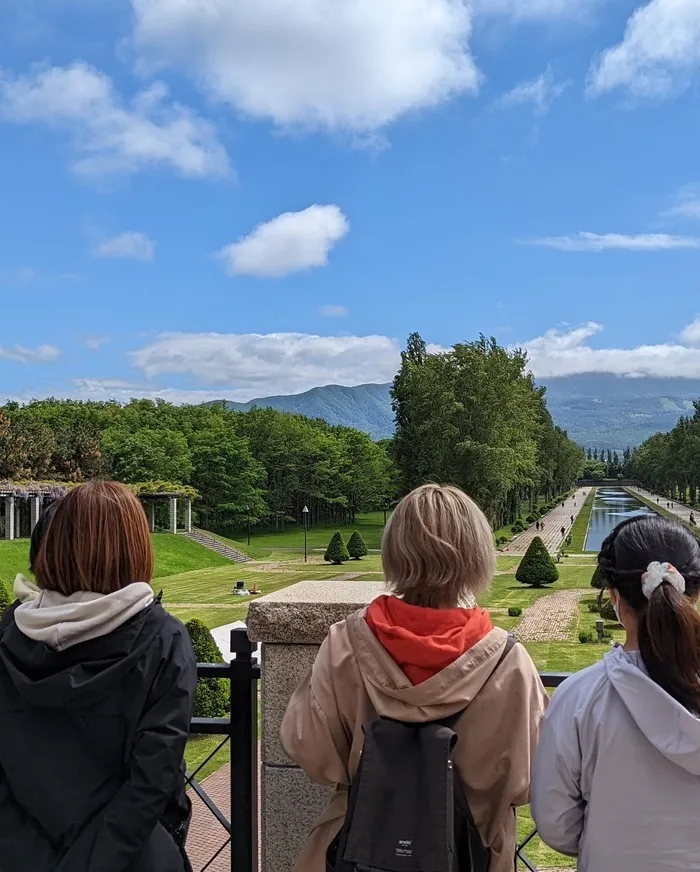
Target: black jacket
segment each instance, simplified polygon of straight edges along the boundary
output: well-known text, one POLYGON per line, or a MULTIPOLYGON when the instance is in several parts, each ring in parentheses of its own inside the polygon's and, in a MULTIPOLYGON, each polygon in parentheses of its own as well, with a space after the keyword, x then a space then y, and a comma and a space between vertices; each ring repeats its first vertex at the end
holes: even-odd
POLYGON ((183 625, 156 602, 110 634, 57 652, 21 634, 14 621, 14 607, 7 611, 0 625, 0 872, 182 872, 186 864, 170 832, 187 817, 182 761, 191 718, 196 681, 196 661, 188 635, 183 625))

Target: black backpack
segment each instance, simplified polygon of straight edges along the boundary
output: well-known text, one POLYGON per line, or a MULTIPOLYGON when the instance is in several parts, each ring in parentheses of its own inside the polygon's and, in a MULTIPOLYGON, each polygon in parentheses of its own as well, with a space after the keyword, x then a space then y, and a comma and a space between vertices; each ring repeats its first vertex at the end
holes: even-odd
MULTIPOLYGON (((341 831, 329 847, 326 858, 326 872, 489 872, 490 853, 482 842, 469 807, 462 781, 453 764, 453 751, 458 738, 453 730, 464 711, 445 719, 421 724, 404 722, 382 717, 363 726, 364 745, 357 772, 349 790, 347 815, 341 831)), ((516 643, 510 635, 495 672, 516 643)))

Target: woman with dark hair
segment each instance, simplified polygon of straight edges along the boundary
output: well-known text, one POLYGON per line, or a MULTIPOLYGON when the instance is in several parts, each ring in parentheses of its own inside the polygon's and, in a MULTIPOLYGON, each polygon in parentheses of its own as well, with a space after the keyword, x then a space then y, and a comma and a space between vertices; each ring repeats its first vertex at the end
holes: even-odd
POLYGON ((556 693, 545 720, 533 773, 532 810, 541 838, 554 849, 577 858, 579 872, 657 872, 700 869, 700 839, 697 834, 700 811, 700 616, 696 608, 700 591, 700 544, 684 526, 654 514, 627 519, 605 540, 597 562, 619 619, 626 629, 626 644, 609 652, 603 661, 568 679, 556 693))
POLYGON ((147 521, 138 499, 122 485, 92 481, 73 490, 61 500, 38 533, 32 560, 37 586, 33 594, 7 610, 0 625, 0 871, 5 872, 180 872, 191 869, 183 849, 191 807, 185 793, 183 759, 196 685, 196 664, 190 640, 182 624, 164 610, 151 591, 153 557, 147 521))

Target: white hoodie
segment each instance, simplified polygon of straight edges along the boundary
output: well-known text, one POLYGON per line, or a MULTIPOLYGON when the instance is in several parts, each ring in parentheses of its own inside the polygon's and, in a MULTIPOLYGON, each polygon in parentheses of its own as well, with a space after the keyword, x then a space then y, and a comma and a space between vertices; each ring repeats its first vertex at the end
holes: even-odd
POLYGON ((14 617, 17 628, 26 636, 35 641, 42 642, 54 651, 61 651, 80 643, 108 635, 151 604, 155 598, 150 585, 144 582, 136 582, 110 594, 79 592, 66 596, 55 591, 41 590, 19 575, 15 583, 15 594, 21 602, 15 610, 14 617))
POLYGON ((545 719, 534 767, 532 786, 532 813, 543 841, 562 853, 579 857, 578 872, 662 872, 700 870, 700 721, 650 679, 639 654, 618 648, 607 654, 603 661, 567 680, 555 694, 545 719))

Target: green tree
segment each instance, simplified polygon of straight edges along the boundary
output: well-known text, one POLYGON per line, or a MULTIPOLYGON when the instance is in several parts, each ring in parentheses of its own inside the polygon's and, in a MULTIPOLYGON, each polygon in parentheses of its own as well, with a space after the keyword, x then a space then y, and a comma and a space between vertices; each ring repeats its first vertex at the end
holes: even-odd
POLYGON ((339 565, 349 560, 350 556, 340 531, 336 531, 330 541, 324 557, 324 561, 337 565, 339 565))
MULTIPOLYGON (((230 688, 229 683, 226 679, 207 678, 198 680, 195 699, 193 716, 210 718, 223 717, 229 712, 230 701, 230 688)), ((191 619, 185 626, 190 637, 193 647, 197 663, 223 663, 223 658, 210 631, 203 622, 198 619, 191 619)))
POLYGON ((559 578, 559 572, 546 547, 540 537, 535 537, 532 541, 516 572, 516 578, 520 583, 535 587, 542 587, 556 582, 559 578))
POLYGON ((354 560, 358 560, 367 555, 368 550, 362 537, 358 531, 354 531, 348 542, 347 549, 350 558, 354 560))
POLYGON ((176 430, 143 428, 133 431, 114 426, 103 433, 101 443, 103 452, 108 463, 110 472, 114 478, 127 483, 142 482, 159 479, 176 482, 188 482, 192 471, 191 455, 184 435, 176 430))

